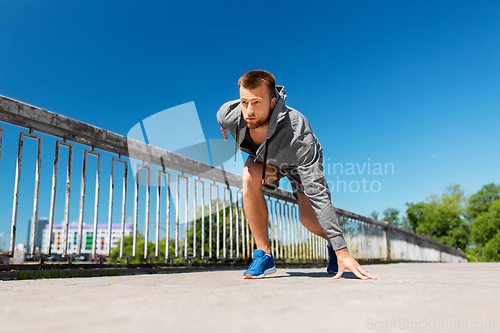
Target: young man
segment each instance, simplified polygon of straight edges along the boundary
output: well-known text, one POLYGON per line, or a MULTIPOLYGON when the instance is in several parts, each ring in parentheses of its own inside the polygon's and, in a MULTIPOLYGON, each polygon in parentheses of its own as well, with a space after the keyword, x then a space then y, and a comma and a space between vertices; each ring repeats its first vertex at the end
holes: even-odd
POLYGON ((236 147, 250 155, 246 162, 242 173, 243 181, 243 203, 248 222, 255 240, 257 249, 253 253, 253 261, 248 270, 244 272, 244 278, 261 278, 276 271, 269 245, 267 205, 262 190, 263 185, 275 187, 279 185, 279 179, 285 176, 289 179, 298 202, 301 223, 309 230, 327 240, 330 259, 327 271, 332 274, 337 272, 334 278, 338 279, 347 269, 361 279, 376 278, 365 271, 348 252, 339 222, 331 202, 331 195, 323 173, 322 158, 322 147, 312 131, 308 121, 301 113, 285 105, 286 94, 283 86, 275 86, 275 79, 271 73, 259 69, 245 74, 238 81, 240 99, 225 103, 217 113, 217 119, 221 127, 221 131, 226 141, 228 130, 236 141, 236 147))

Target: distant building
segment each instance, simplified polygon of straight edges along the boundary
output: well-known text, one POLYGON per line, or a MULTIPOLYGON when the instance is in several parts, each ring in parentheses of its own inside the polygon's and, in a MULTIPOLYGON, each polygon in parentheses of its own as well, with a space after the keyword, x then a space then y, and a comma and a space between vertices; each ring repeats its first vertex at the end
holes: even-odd
MULTIPOLYGON (((48 218, 39 218, 36 225, 35 242, 35 251, 37 252, 41 249, 42 243, 43 231, 49 223, 48 218)), ((31 247, 31 231, 32 221, 30 218, 28 226, 28 228, 27 243, 26 241, 27 246, 27 250, 30 251, 31 247)))
MULTIPOLYGON (((108 231, 108 225, 102 224, 97 226, 97 246, 96 251, 97 255, 106 255, 109 234, 108 231)), ((63 252, 63 246, 64 230, 62 224, 54 224, 53 229, 53 239, 51 249, 51 253, 61 255, 63 252)), ((84 223, 82 233, 81 254, 88 254, 92 253, 93 229, 95 227, 84 223)), ((68 224, 68 245, 67 254, 77 254, 78 225, 74 224, 68 224)), ((113 224, 111 231, 111 248, 116 248, 121 238, 121 224, 113 224)), ((49 227, 47 224, 42 234, 42 253, 46 253, 49 240, 49 227)), ((133 224, 125 224, 125 236, 130 236, 133 232, 133 224)))

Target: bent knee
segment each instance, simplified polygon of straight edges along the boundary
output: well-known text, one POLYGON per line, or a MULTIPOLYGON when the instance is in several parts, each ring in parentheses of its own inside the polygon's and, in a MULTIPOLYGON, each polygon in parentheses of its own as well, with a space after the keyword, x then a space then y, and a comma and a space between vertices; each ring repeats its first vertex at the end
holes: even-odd
POLYGON ((245 187, 261 185, 262 184, 261 180, 262 176, 262 164, 263 163, 250 161, 248 160, 245 164, 245 165, 242 172, 243 184, 244 189, 245 191, 245 187))

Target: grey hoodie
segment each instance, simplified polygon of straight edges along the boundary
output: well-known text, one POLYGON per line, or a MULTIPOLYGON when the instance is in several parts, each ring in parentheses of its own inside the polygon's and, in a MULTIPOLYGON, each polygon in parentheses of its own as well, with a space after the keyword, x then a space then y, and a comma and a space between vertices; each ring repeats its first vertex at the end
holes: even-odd
MULTIPOLYGON (((313 132, 306 117, 294 109, 285 105, 286 95, 284 87, 276 86, 275 95, 277 99, 277 103, 271 114, 265 142, 259 146, 255 156, 255 161, 264 163, 263 174, 263 180, 266 164, 279 168, 287 174, 293 174, 299 177, 302 184, 303 190, 316 214, 319 222, 329 239, 334 250, 346 247, 346 243, 343 237, 341 228, 336 214, 331 202, 331 195, 323 171, 322 158, 322 147, 313 132)), ((240 100, 238 99, 224 104, 217 113, 217 119, 222 128, 228 129, 236 141, 235 150, 239 148, 246 153, 253 154, 241 145, 246 135, 246 124, 242 114, 240 100)))

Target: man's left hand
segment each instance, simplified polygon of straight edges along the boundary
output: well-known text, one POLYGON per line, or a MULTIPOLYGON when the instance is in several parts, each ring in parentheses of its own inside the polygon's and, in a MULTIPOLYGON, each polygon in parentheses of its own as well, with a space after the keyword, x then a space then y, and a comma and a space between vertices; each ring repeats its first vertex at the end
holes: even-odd
POLYGON ((370 274, 362 268, 359 264, 348 252, 347 248, 343 248, 335 251, 337 257, 339 269, 338 273, 332 279, 339 279, 347 269, 354 274, 359 278, 363 280, 367 280, 368 278, 373 279, 377 279, 376 277, 370 274))

